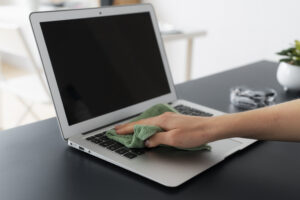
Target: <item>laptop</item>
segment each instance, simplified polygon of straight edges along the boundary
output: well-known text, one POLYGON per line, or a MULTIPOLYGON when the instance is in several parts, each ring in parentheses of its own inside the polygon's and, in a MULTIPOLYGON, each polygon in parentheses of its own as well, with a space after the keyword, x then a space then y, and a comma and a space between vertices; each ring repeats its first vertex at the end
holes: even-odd
POLYGON ((45 12, 35 12, 30 15, 30 19, 54 104, 62 136, 69 146, 133 172, 168 187, 176 187, 220 162, 233 153, 252 144, 255 140, 236 138, 226 139, 210 143, 211 151, 184 151, 171 148, 161 147, 149 149, 130 149, 107 138, 104 133, 118 124, 127 122, 148 108, 159 103, 165 103, 171 105, 181 113, 208 117, 225 114, 220 111, 177 98, 162 39, 160 34, 156 17, 152 6, 147 4, 136 5, 72 10, 64 10, 45 12))

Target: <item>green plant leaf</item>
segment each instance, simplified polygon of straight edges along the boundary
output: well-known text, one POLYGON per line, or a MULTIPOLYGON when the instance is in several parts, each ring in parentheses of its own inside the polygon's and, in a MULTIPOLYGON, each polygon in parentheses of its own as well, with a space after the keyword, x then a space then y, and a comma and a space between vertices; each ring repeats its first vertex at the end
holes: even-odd
POLYGON ((296 40, 295 41, 295 48, 300 51, 300 41, 296 40))
POLYGON ((292 62, 292 59, 288 58, 282 58, 284 59, 280 59, 279 62, 283 62, 290 63, 292 62))
POLYGON ((291 47, 287 49, 285 49, 277 53, 278 55, 283 56, 285 57, 281 59, 280 58, 280 62, 285 62, 293 65, 300 66, 300 42, 299 40, 295 40, 295 42, 294 47, 291 47))
POLYGON ((298 60, 294 62, 294 66, 295 65, 300 67, 300 60, 298 60))
POLYGON ((294 47, 290 48, 289 48, 281 51, 277 53, 278 55, 289 56, 289 54, 292 54, 295 49, 294 47))

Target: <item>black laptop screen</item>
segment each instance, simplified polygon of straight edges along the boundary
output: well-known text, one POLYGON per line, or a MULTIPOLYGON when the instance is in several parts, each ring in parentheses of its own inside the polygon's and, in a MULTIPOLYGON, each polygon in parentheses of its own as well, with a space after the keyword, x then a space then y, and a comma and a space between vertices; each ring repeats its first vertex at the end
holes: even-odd
POLYGON ((170 93, 170 90, 152 23, 149 13, 133 14, 59 21, 45 22, 41 23, 41 26, 59 90, 69 125, 72 125, 123 108, 157 97, 170 93))

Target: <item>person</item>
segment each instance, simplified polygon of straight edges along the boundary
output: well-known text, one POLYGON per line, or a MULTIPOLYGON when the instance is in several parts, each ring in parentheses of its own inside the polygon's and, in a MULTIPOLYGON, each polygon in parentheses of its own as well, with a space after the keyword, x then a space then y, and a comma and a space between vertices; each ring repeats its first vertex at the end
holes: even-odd
POLYGON ((164 131, 156 134, 149 138, 145 143, 146 146, 150 148, 163 144, 176 147, 185 148, 190 148, 199 146, 203 144, 222 139, 234 137, 241 137, 262 140, 300 141, 300 99, 289 102, 249 111, 239 113, 227 114, 219 116, 209 117, 190 116, 169 112, 164 113, 158 116, 126 124, 117 125, 115 129, 118 134, 129 134, 133 132, 133 127, 137 124, 160 126, 164 131))

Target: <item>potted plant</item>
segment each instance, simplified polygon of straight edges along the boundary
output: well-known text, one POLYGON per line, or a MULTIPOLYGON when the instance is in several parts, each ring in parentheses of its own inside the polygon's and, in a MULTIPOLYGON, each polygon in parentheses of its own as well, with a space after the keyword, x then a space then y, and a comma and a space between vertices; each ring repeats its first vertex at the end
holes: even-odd
POLYGON ((277 72, 277 78, 278 82, 282 85, 285 91, 290 90, 300 90, 300 41, 296 40, 294 45, 293 46, 278 53, 277 54, 281 56, 284 56, 284 58, 280 59, 280 63, 277 72))

